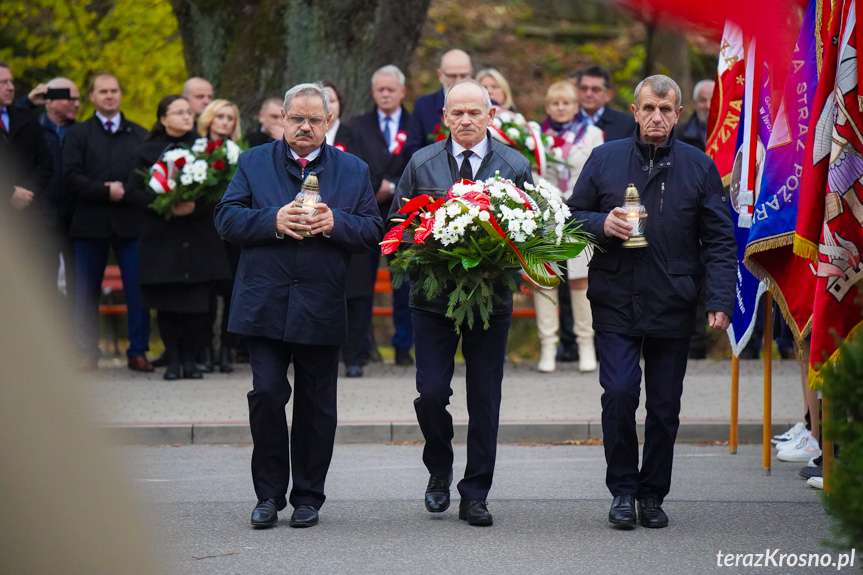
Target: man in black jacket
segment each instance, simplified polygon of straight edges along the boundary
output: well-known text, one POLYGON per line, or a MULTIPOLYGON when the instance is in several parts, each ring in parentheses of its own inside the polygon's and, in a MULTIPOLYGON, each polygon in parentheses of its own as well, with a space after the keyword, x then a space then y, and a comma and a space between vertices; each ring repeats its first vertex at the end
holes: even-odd
POLYGON ((52 281, 55 292, 59 261, 56 252, 51 256, 50 242, 44 238, 44 222, 38 206, 41 196, 51 180, 53 169, 50 152, 36 117, 29 112, 12 105, 15 94, 13 77, 7 64, 0 61, 0 195, 4 196, 0 204, 0 209, 14 214, 10 221, 18 224, 20 232, 33 234, 26 241, 27 245, 34 247, 33 252, 37 257, 46 281, 52 281))
POLYGON ((66 134, 71 126, 75 124, 80 105, 80 97, 78 88, 70 79, 57 77, 52 79, 48 83, 40 84, 27 95, 19 99, 16 106, 26 110, 34 110, 40 106, 45 106, 45 113, 38 117, 38 121, 49 150, 53 168, 53 175, 51 181, 37 199, 47 230, 48 253, 50 258, 49 278, 56 282, 57 270, 57 254, 62 253, 64 265, 67 306, 74 306, 75 279, 74 268, 74 246, 68 236, 68 229, 72 207, 70 198, 64 187, 62 149, 66 134), (49 89, 64 89, 69 91, 69 97, 47 99, 46 95, 49 89))
POLYGON ((36 197, 49 183, 53 172, 50 153, 36 118, 28 112, 13 106, 15 91, 13 77, 6 62, 0 62, 0 158, 3 168, 0 172, 0 189, 7 199, 3 200, 1 209, 20 211, 28 210, 36 197))
POLYGON ((91 82, 89 97, 97 110, 92 117, 72 127, 67 134, 63 152, 65 181, 69 192, 75 196, 74 211, 70 226, 70 237, 74 240, 78 288, 76 302, 76 339, 81 356, 79 370, 96 370, 99 355, 98 304, 109 248, 113 249, 121 271, 128 316, 128 334, 130 346, 127 351, 128 365, 131 370, 149 372, 153 369, 145 357, 148 348, 150 325, 149 311, 142 307, 138 276, 141 210, 125 200, 125 186, 134 165, 135 151, 146 134, 144 128, 126 119, 120 111, 122 92, 119 82, 111 73, 100 73, 91 82))
POLYGON ((700 284, 705 283, 707 317, 710 327, 723 332, 729 326, 736 294, 736 241, 723 186, 716 166, 704 153, 675 139, 673 130, 682 111, 680 87, 669 77, 660 75, 647 77, 637 86, 632 110, 640 130, 634 137, 606 144, 594 149, 567 203, 574 215, 596 239, 599 245, 590 262, 588 297, 591 303, 602 386, 602 425, 607 468, 606 483, 614 498, 608 520, 619 527, 632 528, 638 519, 645 527, 665 527, 669 521, 661 505, 670 488, 674 444, 679 424, 680 401, 700 284), (638 227, 647 241, 646 247, 631 247, 622 243, 633 235, 635 218, 622 208, 626 188, 634 183, 648 216, 638 227), (638 361, 643 355, 647 411, 643 457, 640 471, 635 415, 639 402, 642 372, 638 361))
POLYGON ((246 142, 250 148, 269 143, 283 138, 284 132, 281 117, 281 108, 282 102, 281 98, 273 97, 265 99, 258 113, 259 127, 249 130, 245 136, 246 142))
POLYGON ((579 93, 579 109, 578 117, 602 130, 604 134, 604 142, 631 137, 635 132, 636 124, 629 114, 617 111, 607 106, 614 94, 610 84, 610 74, 603 66, 593 65, 577 71, 575 75, 577 88, 579 93))
MULTIPOLYGON (((502 382, 507 339, 512 315, 512 294, 505 288, 497 291, 499 297, 489 317, 489 329, 476 325, 457 334, 452 318, 446 317, 448 298, 442 295, 430 301, 413 285, 410 300, 416 345, 416 383, 419 397, 414 401, 418 422, 425 439, 423 461, 430 475, 425 496, 425 507, 429 512, 440 513, 448 509, 450 502, 450 486, 453 476, 453 421, 447 409, 452 392, 451 382, 454 371, 454 356, 460 340, 466 368, 466 395, 469 414, 467 452, 467 462, 463 478, 457 485, 461 498, 459 518, 474 526, 490 526, 493 521, 486 499, 492 484, 495 464, 502 382)), ((426 194, 440 199, 460 178, 481 182, 498 174, 521 187, 527 182, 533 183, 528 161, 516 151, 493 140, 487 130, 495 115, 487 90, 475 80, 463 80, 454 84, 445 95, 444 121, 451 132, 451 138, 427 146, 413 155, 401 177, 389 216, 390 220, 401 215, 396 212, 403 201, 426 194)))
MULTIPOLYGON (((408 159, 403 150, 411 114, 401 105, 406 93, 404 74, 395 65, 388 65, 376 70, 372 77, 372 94, 376 104, 375 109, 352 120, 350 125, 357 142, 355 154, 368 164, 373 187, 382 218, 386 218, 390 210, 397 185, 408 159)), ((414 360, 409 353, 413 343, 413 333, 408 302, 410 290, 409 285, 404 284, 393 291, 393 320, 394 334, 392 341, 397 365, 412 365, 414 360)), ((367 292, 372 295, 359 304, 363 306, 362 317, 371 326, 373 290, 380 253, 353 256, 349 277, 360 279, 368 284, 367 292), (362 262, 368 262, 364 269, 359 269, 362 262)), ((362 349, 349 356, 350 346, 343 351, 348 376, 361 375, 363 371, 355 369, 363 364, 350 364, 359 359, 362 349)), ((363 336, 363 325, 356 330, 363 336)))

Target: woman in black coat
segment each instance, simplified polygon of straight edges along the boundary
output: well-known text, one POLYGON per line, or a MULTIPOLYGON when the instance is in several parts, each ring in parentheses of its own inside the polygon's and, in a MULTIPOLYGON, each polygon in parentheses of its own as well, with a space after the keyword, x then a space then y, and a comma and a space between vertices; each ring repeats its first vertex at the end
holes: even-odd
MULTIPOLYGON (((139 275, 144 306, 158 310, 158 325, 165 348, 168 365, 164 377, 167 381, 184 378, 200 379, 202 375, 194 360, 198 351, 208 344, 210 302, 216 281, 231 277, 222 243, 213 226, 213 204, 208 202, 182 202, 173 207, 173 217, 169 220, 149 209, 145 211, 141 241, 139 275)), ((197 138, 193 131, 194 116, 188 101, 181 96, 171 95, 161 99, 157 111, 158 121, 137 151, 136 165, 126 190, 130 201, 147 207, 157 196, 147 183, 149 179, 142 174, 163 157, 164 153, 182 146, 190 147, 197 138)))

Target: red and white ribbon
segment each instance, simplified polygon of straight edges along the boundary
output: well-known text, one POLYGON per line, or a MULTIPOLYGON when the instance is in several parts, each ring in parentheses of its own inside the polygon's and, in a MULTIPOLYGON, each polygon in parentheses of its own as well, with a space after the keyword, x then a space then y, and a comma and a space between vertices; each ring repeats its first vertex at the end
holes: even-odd
POLYGON ((168 176, 168 170, 166 166, 163 162, 158 162, 151 167, 151 178, 149 182, 149 187, 158 194, 163 194, 170 191, 168 176))

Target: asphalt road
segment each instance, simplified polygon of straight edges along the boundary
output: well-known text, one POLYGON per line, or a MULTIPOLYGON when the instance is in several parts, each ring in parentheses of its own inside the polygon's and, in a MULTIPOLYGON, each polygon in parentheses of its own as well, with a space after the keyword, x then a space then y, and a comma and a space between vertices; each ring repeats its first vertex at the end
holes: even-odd
MULTIPOLYGON (((718 567, 719 554, 755 554, 775 551, 774 561, 782 554, 818 553, 838 560, 840 552, 823 544, 830 536, 829 523, 818 494, 796 475, 801 464, 775 462, 771 477, 762 474, 760 446, 742 446, 738 455, 729 455, 726 447, 678 445, 672 491, 664 506, 672 521, 667 529, 616 531, 606 521, 610 498, 604 484, 605 466, 601 446, 500 445, 495 482, 488 501, 495 525, 487 528, 472 527, 457 519, 457 491, 449 511, 434 516, 424 510, 422 500, 427 477, 419 445, 358 445, 337 445, 327 484, 328 497, 318 526, 300 531, 287 526, 290 507, 281 513, 278 527, 257 532, 249 527, 249 517, 255 502, 249 472, 250 446, 117 447, 116 452, 140 496, 146 516, 152 521, 156 553, 169 573, 188 574, 363 573, 594 573, 694 574, 718 572, 799 573, 837 572, 836 568, 718 567)), ((456 475, 464 468, 465 447, 456 446, 456 475)), ((862 559, 857 552, 854 567, 839 572, 859 573, 862 559)))

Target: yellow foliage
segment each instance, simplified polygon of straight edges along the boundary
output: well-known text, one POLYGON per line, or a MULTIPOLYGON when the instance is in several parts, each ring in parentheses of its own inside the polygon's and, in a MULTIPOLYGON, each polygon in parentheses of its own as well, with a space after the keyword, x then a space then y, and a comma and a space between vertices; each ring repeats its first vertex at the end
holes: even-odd
MULTIPOLYGON (((155 111, 158 101, 165 95, 179 92, 187 76, 181 39, 176 20, 168 0, 77 0, 73 2, 58 0, 0 0, 0 58, 9 64, 14 76, 34 85, 56 76, 68 77, 77 84, 82 93, 82 107, 78 120, 88 118, 94 110, 86 97, 88 83, 95 74, 102 71, 109 71, 118 77, 124 89, 123 112, 128 118, 149 128, 155 120, 155 111)), ((23 96, 25 87, 19 80, 17 96, 23 96)))

